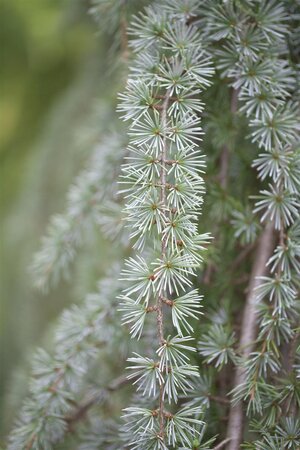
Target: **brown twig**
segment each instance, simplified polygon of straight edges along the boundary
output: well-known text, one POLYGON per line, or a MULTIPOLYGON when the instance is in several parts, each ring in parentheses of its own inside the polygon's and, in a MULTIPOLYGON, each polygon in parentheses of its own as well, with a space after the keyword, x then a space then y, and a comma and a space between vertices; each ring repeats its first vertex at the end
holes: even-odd
POLYGON ((231 266, 231 270, 234 271, 235 271, 249 254, 253 251, 257 244, 257 242, 254 242, 244 247, 233 262, 232 262, 231 266))
POLYGON ((226 405, 227 405, 231 402, 227 399, 219 396, 209 395, 208 394, 208 398, 213 401, 217 403, 223 404, 226 405))
POLYGON ((68 430, 72 433, 74 424, 80 421, 85 420, 87 414, 90 408, 91 408, 100 401, 103 395, 103 391, 112 392, 117 390, 125 385, 129 384, 129 381, 127 377, 121 376, 112 381, 108 386, 99 392, 99 394, 94 396, 90 399, 80 405, 70 414, 64 419, 68 426, 68 430))
POLYGON ((296 351, 298 343, 298 340, 300 336, 300 331, 293 336, 293 337, 290 343, 289 347, 287 364, 285 368, 287 374, 288 374, 292 371, 295 359, 296 351))
POLYGON ((231 439, 229 438, 227 438, 225 439, 213 448, 213 450, 221 450, 231 439))

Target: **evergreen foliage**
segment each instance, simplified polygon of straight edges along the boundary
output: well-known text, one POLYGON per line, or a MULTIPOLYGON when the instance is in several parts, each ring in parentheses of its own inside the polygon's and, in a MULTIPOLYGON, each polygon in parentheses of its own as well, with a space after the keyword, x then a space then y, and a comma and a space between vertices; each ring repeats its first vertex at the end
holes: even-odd
POLYGON ((122 279, 130 285, 124 289, 122 308, 125 314, 125 322, 129 320, 133 322, 131 330, 133 337, 142 335, 148 312, 156 314, 158 342, 156 352, 154 347, 150 358, 138 355, 128 360, 135 365, 128 367, 133 371, 130 377, 135 377, 138 390, 151 397, 150 404, 155 403, 154 408, 136 406, 125 409, 126 430, 131 439, 128 445, 138 449, 143 441, 147 448, 160 449, 171 447, 190 446, 200 435, 203 424, 199 406, 192 409, 176 407, 179 395, 192 387, 190 380, 199 375, 197 366, 192 365, 187 352, 196 350, 190 346, 191 337, 182 335, 182 328, 191 328, 185 317, 198 313, 200 297, 195 289, 189 294, 191 279, 202 260, 199 252, 210 237, 206 234, 199 235, 196 222, 202 204, 204 163, 196 144, 200 140, 201 130, 197 113, 202 113, 203 105, 197 96, 208 84, 213 72, 201 35, 195 27, 184 22, 181 15, 167 20, 166 12, 157 7, 150 7, 134 19, 129 30, 132 35, 131 45, 139 57, 132 63, 135 69, 130 76, 119 107, 124 119, 131 122, 129 130, 130 144, 128 162, 123 167, 122 192, 126 199, 126 210, 131 230, 131 238, 135 240, 133 247, 137 249, 138 255, 129 259, 122 279), (164 318, 168 313, 167 308, 172 311, 173 322, 179 335, 165 336, 164 318), (150 60, 155 62, 155 72, 144 63, 150 60))
MULTIPOLYGON (((69 269, 92 224, 100 225, 107 238, 117 242, 121 263, 99 283, 98 293, 88 296, 84 304, 65 312, 56 329, 53 353, 39 351, 34 362, 29 397, 9 438, 8 450, 48 450, 63 442, 63 448, 94 449, 211 449, 298 449, 300 444, 299 425, 300 398, 299 297, 300 275, 300 226, 299 59, 298 54, 300 5, 298 1, 252 0, 164 0, 145 8, 134 16, 128 29, 131 54, 128 79, 117 109, 128 126, 128 145, 123 144, 123 136, 113 135, 97 147, 90 163, 71 188, 65 213, 54 218, 33 264, 36 284, 43 289, 54 286, 69 269), (75 432, 75 444, 67 439, 70 431, 75 432), (120 390, 131 382, 137 390, 134 394, 130 387, 120 390), (108 383, 99 385, 99 376, 108 383)), ((113 27, 123 26, 133 8, 127 9, 127 3, 95 0, 90 12, 100 21, 105 10, 113 27)), ((128 54, 121 28, 121 52, 128 54)))

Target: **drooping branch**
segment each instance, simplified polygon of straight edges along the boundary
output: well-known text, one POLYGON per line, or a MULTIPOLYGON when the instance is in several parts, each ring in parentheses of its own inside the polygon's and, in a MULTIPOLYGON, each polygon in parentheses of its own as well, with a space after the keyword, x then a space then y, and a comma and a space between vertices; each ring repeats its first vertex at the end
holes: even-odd
POLYGON ((156 328, 159 344, 154 359, 137 354, 128 360, 133 364, 130 368, 137 376, 137 389, 151 397, 158 392, 158 403, 155 397, 155 409, 133 406, 125 409, 124 419, 131 443, 137 449, 142 447, 143 443, 152 448, 174 448, 191 440, 200 432, 193 427, 182 427, 183 416, 186 422, 201 425, 199 417, 201 407, 189 408, 180 408, 172 414, 166 411, 165 404, 177 404, 180 392, 192 387, 192 378, 199 375, 197 366, 190 364, 186 351, 196 351, 190 344, 193 329, 187 320, 199 315, 201 297, 197 290, 189 291, 192 284, 190 277, 196 275, 196 270, 203 258, 198 254, 209 238, 208 234, 199 235, 196 223, 201 206, 204 180, 201 175, 205 166, 197 144, 202 134, 199 115, 204 110, 197 93, 211 83, 206 78, 213 74, 209 55, 204 51, 199 55, 194 51, 197 42, 202 46, 202 37, 195 28, 189 28, 175 15, 170 27, 166 27, 166 15, 161 8, 148 8, 145 14, 137 17, 130 31, 134 38, 131 42, 132 47, 139 54, 125 93, 120 95, 122 102, 119 107, 124 119, 132 121, 129 132, 131 157, 124 167, 124 182, 127 195, 126 211, 133 230, 130 237, 135 239, 133 246, 137 251, 137 255, 125 264, 128 268, 123 273, 125 284, 122 307, 126 323, 132 323, 131 333, 133 337, 142 337, 147 312, 156 311, 156 328), (176 335, 165 337, 164 310, 168 305, 176 335), (152 425, 139 425, 141 416, 149 419, 152 425), (157 53, 148 54, 149 39, 157 53), (153 77, 153 67, 149 67, 148 60, 154 62, 156 76, 153 77), (145 29, 149 30, 149 36, 145 37, 145 29), (182 42, 183 36, 189 37, 186 41, 182 42), (141 64, 140 55, 146 59, 141 64))

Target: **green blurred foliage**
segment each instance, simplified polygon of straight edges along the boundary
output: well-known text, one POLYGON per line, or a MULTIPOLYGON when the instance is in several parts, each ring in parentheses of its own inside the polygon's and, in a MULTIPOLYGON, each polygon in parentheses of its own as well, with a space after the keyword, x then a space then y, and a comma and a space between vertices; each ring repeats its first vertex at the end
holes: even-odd
POLYGON ((0 333, 1 369, 0 394, 0 430, 3 437, 6 431, 27 387, 20 368, 28 358, 30 350, 44 333, 46 326, 68 304, 81 298, 84 290, 94 286, 95 280, 104 269, 104 263, 99 262, 96 273, 88 269, 95 261, 96 254, 108 252, 101 236, 96 247, 93 241, 93 251, 85 250, 75 269, 75 277, 71 287, 64 282, 58 290, 45 297, 32 289, 29 268, 34 251, 38 248, 39 242, 51 214, 63 210, 67 188, 104 130, 98 121, 113 115, 111 104, 115 103, 115 92, 106 88, 105 75, 107 69, 104 55, 109 42, 97 35, 95 26, 88 14, 88 2, 81 0, 1 0, 0 5, 0 36, 1 54, 0 77, 1 94, 0 111, 0 163, 1 265, 0 333), (9 388, 14 383, 14 394, 9 388), (94 130, 89 129, 94 122, 94 130))
POLYGON ((2 63, 0 67, 1 101, 0 111, 1 123, 0 140, 1 144, 1 178, 5 188, 2 192, 1 199, 7 207, 11 204, 11 195, 18 190, 22 177, 22 167, 31 148, 32 139, 41 129, 45 115, 59 94, 66 88, 73 78, 81 59, 87 48, 94 45, 93 34, 87 19, 83 22, 81 16, 75 24, 75 16, 72 24, 63 14, 62 1, 37 0, 17 1, 2 0, 0 7, 0 24, 1 58, 2 63), (19 171, 20 176, 12 176, 11 164, 19 171))

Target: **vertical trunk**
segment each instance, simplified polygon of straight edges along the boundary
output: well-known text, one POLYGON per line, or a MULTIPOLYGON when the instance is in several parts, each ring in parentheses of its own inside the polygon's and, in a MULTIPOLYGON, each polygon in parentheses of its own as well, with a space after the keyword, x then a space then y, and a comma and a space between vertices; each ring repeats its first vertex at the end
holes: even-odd
MULTIPOLYGON (((161 169, 160 173, 161 191, 161 206, 167 211, 167 199, 166 184, 167 180, 166 169, 166 163, 168 150, 167 147, 166 131, 167 121, 167 110, 169 102, 169 94, 167 91, 163 104, 161 118, 163 129, 164 134, 163 141, 163 147, 161 153, 161 169)), ((156 309, 157 307, 157 327, 159 343, 160 347, 164 344, 164 335, 163 312, 163 298, 167 296, 167 294, 163 289, 159 294, 157 298, 156 309)), ((164 403, 163 396, 164 386, 163 384, 160 385, 159 404, 159 435, 163 443, 164 441, 164 403)), ((166 235, 162 234, 161 245, 161 259, 163 263, 167 250, 167 246, 166 235)))
MULTIPOLYGON (((274 248, 274 236, 273 225, 270 221, 266 226, 259 240, 254 261, 248 288, 245 307, 243 313, 241 335, 239 344, 243 358, 247 359, 253 350, 254 342, 256 338, 256 295, 255 290, 260 284, 258 277, 266 275, 266 265, 268 260, 271 256, 274 248)), ((236 404, 231 406, 229 417, 227 436, 230 440, 227 447, 228 450, 239 450, 243 435, 243 424, 244 420, 243 405, 242 401, 236 404)), ((235 373, 233 387, 237 386, 245 381, 245 373, 242 367, 238 367, 235 373)))
MULTIPOLYGON (((219 178, 221 187, 225 190, 227 189, 229 174, 230 152, 230 150, 228 146, 224 144, 220 158, 220 167, 219 178)), ((238 93, 239 91, 235 89, 232 89, 231 96, 230 105, 230 109, 232 117, 232 123, 234 123, 234 118, 237 111, 238 97, 238 93)))

